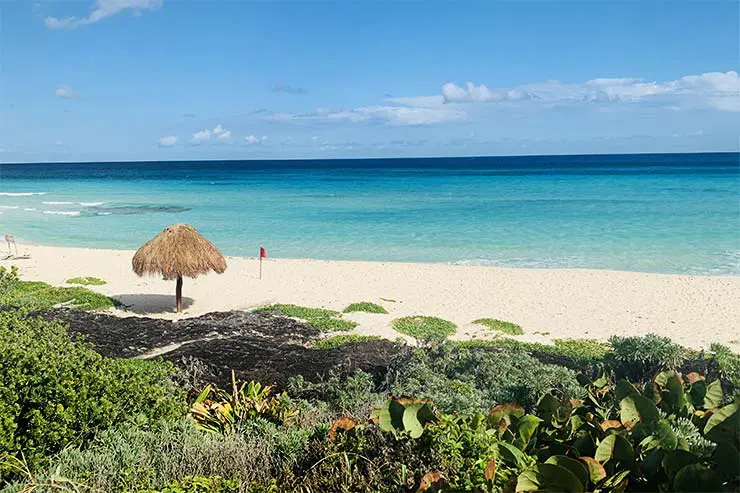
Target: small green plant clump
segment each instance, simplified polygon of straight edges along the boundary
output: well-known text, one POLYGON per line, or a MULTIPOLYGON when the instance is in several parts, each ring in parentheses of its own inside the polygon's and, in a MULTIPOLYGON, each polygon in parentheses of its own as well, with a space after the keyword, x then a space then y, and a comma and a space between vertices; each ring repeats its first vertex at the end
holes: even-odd
POLYGON ((482 318, 474 321, 471 323, 482 325, 488 327, 489 329, 511 335, 522 335, 524 330, 518 325, 513 323, 491 318, 482 318))
POLYGON ((361 312, 381 314, 386 314, 388 313, 386 309, 380 305, 370 302, 359 302, 357 303, 353 303, 346 307, 343 312, 346 313, 357 312, 361 312))
POLYGON ((42 282, 30 281, 19 281, 9 289, 0 292, 0 305, 34 310, 43 310, 51 308, 57 305, 64 305, 81 310, 107 310, 119 304, 116 300, 82 287, 56 287, 42 282))
POLYGON ((408 316, 393 320, 392 325, 393 329, 400 333, 411 336, 422 342, 441 341, 452 335, 456 332, 456 325, 449 321, 440 318, 428 316, 408 316))
POLYGON ((71 278, 66 281, 67 284, 89 285, 96 286, 105 285, 106 281, 102 279, 94 277, 88 277, 77 277, 71 278))
POLYGON ((336 311, 319 308, 306 307, 290 304, 275 304, 258 308, 252 311, 259 312, 263 311, 272 312, 276 312, 288 317, 296 318, 304 321, 310 326, 322 332, 347 331, 354 329, 358 324, 350 320, 344 320, 341 313, 336 311))
POLYGON ((332 349, 340 347, 346 344, 381 340, 382 338, 378 336, 363 335, 355 334, 342 334, 314 341, 311 347, 315 349, 332 349))

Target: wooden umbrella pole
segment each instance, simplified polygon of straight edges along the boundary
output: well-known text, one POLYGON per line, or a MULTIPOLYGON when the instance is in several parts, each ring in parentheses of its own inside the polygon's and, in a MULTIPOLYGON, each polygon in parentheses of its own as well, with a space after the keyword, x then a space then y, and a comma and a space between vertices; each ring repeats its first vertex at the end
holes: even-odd
POLYGON ((176 297, 177 311, 178 313, 182 312, 182 289, 183 281, 182 276, 178 276, 177 278, 176 285, 176 297))

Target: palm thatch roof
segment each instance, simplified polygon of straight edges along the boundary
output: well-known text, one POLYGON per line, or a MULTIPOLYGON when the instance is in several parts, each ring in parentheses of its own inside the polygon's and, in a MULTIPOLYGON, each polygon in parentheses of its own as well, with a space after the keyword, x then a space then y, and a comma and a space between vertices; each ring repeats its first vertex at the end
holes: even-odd
POLYGON ((223 273, 227 268, 225 259, 215 246, 198 233, 196 229, 186 224, 174 224, 164 229, 161 233, 141 247, 132 258, 132 266, 135 273, 141 276, 146 273, 150 274, 161 275, 167 280, 173 280, 179 277, 196 277, 212 270, 218 273, 223 273))

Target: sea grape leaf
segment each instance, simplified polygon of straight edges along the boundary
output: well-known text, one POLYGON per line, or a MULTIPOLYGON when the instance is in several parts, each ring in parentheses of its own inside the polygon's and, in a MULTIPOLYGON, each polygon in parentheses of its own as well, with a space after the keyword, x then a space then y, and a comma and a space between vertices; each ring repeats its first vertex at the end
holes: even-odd
POLYGON ((526 464, 523 452, 516 447, 506 442, 501 441, 497 443, 499 455, 507 464, 513 467, 525 467, 526 464))
POLYGON ((732 443, 725 441, 718 444, 712 456, 712 460, 717 464, 717 471, 727 480, 731 480, 740 476, 740 453, 736 447, 732 443))
POLYGON ((576 476, 585 488, 588 483, 590 475, 587 466, 581 461, 562 455, 556 455, 548 458, 545 462, 545 464, 554 464, 563 467, 567 469, 576 476))
POLYGON ((677 473, 680 470, 687 465, 699 463, 700 459, 692 453, 682 450, 674 450, 666 453, 662 461, 662 465, 669 478, 673 478, 677 473))
POLYGON ((689 392, 689 396, 691 401, 695 408, 705 408, 706 406, 705 398, 707 393, 707 385, 705 380, 695 380, 691 385, 689 392))
POLYGON ((621 400, 628 396, 633 395, 641 395, 637 388, 625 379, 621 379, 616 383, 615 393, 617 400, 621 400))
POLYGON ((617 434, 612 434, 603 439, 597 448, 595 455, 596 460, 603 464, 610 460, 629 462, 634 461, 634 451, 632 446, 628 440, 622 436, 617 434))
POLYGON ((705 426, 704 431, 705 436, 716 443, 724 441, 738 442, 738 435, 740 432, 740 411, 739 398, 734 402, 721 408, 712 414, 705 426))
POLYGON ((595 484, 599 483, 602 480, 607 476, 606 470, 604 468, 597 460, 591 457, 578 457, 586 466, 589 472, 589 477, 591 481, 595 484))
POLYGON ((576 475, 566 468, 559 465, 544 463, 535 465, 537 466, 520 474, 517 481, 516 492, 532 492, 541 491, 575 493, 581 493, 585 491, 584 487, 576 475))
POLYGON ((680 492, 717 492, 722 490, 722 483, 717 474, 702 464, 692 464, 682 467, 676 474, 673 481, 673 491, 680 492))
POLYGON ((630 395, 620 400, 620 418, 622 422, 628 429, 634 427, 638 422, 647 423, 651 423, 659 419, 659 413, 654 403, 648 399, 640 395, 630 395))
POLYGON ((678 438, 667 420, 663 419, 654 424, 654 435, 662 449, 667 451, 676 450, 678 443, 678 438))
POLYGON ((711 409, 719 407, 722 403, 724 398, 721 383, 719 380, 715 380, 706 386, 706 394, 704 398, 704 409, 711 409))
POLYGON ((542 419, 533 415, 526 415, 518 421, 517 426, 519 437, 519 444, 521 449, 525 450, 529 443, 537 428, 542 421, 542 419))

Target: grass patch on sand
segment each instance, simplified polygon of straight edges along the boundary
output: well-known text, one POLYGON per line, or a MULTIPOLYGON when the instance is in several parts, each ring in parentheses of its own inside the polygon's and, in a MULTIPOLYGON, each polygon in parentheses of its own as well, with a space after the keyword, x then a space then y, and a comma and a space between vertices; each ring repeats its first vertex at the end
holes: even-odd
POLYGON ((382 340, 382 338, 378 336, 374 336, 354 334, 345 334, 317 340, 310 346, 315 349, 332 349, 340 347, 346 344, 361 342, 382 340))
POLYGON ((94 277, 88 277, 77 277, 71 278, 66 281, 67 284, 74 284, 88 286, 88 285, 95 286, 105 285, 106 281, 102 279, 94 277))
POLYGON ((24 308, 31 310, 45 310, 61 304, 81 310, 105 310, 121 304, 116 300, 82 287, 56 287, 42 282, 28 281, 18 281, 10 288, 0 293, 0 305, 24 308))
POLYGON ((392 325, 393 329, 403 334, 411 336, 422 341, 440 341, 445 339, 456 332, 456 325, 449 321, 440 318, 428 316, 409 316, 393 320, 392 325))
POLYGON ((347 331, 354 329, 358 324, 349 320, 343 320, 341 312, 319 308, 306 307, 290 304, 274 304, 255 309, 254 312, 260 312, 265 311, 276 312, 288 317, 296 318, 304 321, 310 326, 322 332, 347 331))
POLYGON ((491 318, 483 318, 472 321, 472 323, 482 325, 492 330, 511 335, 523 335, 523 330, 519 325, 514 323, 491 318))
POLYGON ((381 314, 388 314, 387 310, 383 307, 377 304, 370 302, 359 302, 357 303, 353 303, 346 307, 343 312, 346 313, 357 312, 361 312, 381 314))

